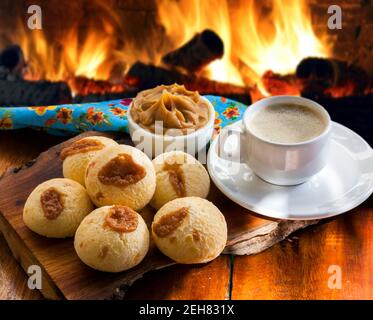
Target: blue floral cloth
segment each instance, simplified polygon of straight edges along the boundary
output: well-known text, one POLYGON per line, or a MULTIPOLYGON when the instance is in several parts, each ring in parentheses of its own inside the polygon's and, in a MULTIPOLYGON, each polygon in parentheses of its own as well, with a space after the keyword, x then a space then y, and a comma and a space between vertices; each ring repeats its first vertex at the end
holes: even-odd
MULTIPOLYGON (((109 101, 92 103, 76 104, 68 104, 49 106, 15 107, 0 107, 0 130, 9 130, 25 128, 32 128, 40 130, 44 130, 51 134, 60 135, 68 135, 90 130, 99 131, 105 131, 128 132, 127 117, 127 108, 133 99, 120 99, 109 101)), ((215 135, 218 134, 223 127, 240 119, 248 106, 241 103, 222 97, 207 95, 206 98, 211 102, 214 107, 216 112, 215 127, 215 135)))

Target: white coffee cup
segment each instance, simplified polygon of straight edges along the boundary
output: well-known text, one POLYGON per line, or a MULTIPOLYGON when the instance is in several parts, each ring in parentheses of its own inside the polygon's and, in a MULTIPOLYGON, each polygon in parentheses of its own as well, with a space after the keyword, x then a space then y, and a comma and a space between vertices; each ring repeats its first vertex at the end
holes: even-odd
MULTIPOLYGON (((329 115, 323 107, 314 101, 302 97, 286 96, 276 96, 263 99, 251 105, 244 113, 241 127, 229 130, 239 136, 240 162, 246 162, 257 176, 270 183, 285 186, 299 184, 306 181, 323 169, 327 162, 329 150, 331 126, 331 120, 329 115), (306 141, 295 143, 281 143, 268 141, 254 134, 250 127, 250 122, 258 111, 275 104, 287 104, 302 105, 313 109, 324 118, 326 124, 323 132, 316 137, 306 141)), ((225 140, 224 136, 227 132, 220 139, 225 140)))

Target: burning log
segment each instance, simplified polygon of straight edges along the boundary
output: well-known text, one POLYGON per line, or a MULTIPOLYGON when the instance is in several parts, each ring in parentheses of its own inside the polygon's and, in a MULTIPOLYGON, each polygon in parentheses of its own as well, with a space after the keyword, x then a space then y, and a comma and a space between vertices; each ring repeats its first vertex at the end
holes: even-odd
POLYGON ((17 45, 12 45, 5 48, 0 54, 0 80, 19 80, 23 78, 24 71, 26 67, 26 63, 24 57, 22 49, 17 45))
POLYGON ((355 96, 367 94, 373 92, 373 81, 366 72, 358 67, 339 60, 318 58, 306 58, 299 63, 295 74, 282 75, 267 71, 262 77, 262 83, 269 94, 274 95, 288 94, 293 95, 301 95, 312 99, 316 99, 324 97, 332 97, 336 98, 348 96, 355 96))
POLYGON ((74 77, 68 80, 68 84, 69 84, 73 92, 77 95, 83 96, 90 95, 98 95, 96 96, 102 95, 120 93, 133 92, 136 90, 123 83, 112 83, 108 81, 102 80, 96 80, 88 78, 81 76, 77 76, 79 77, 74 77))
POLYGON ((162 59, 163 63, 171 67, 181 67, 187 71, 192 73, 200 70, 214 60, 222 57, 224 53, 224 44, 220 37, 212 30, 206 29, 202 33, 198 33, 189 41, 179 48, 165 55, 162 59))
POLYGON ((184 83, 185 87, 189 90, 198 91, 199 93, 207 95, 208 94, 221 96, 233 99, 239 101, 248 105, 251 104, 250 88, 234 85, 229 83, 225 83, 212 80, 202 77, 195 77, 184 83))
POLYGON ((296 71, 296 77, 302 81, 302 95, 312 98, 316 98, 320 96, 328 96, 337 97, 361 95, 370 91, 373 82, 365 71, 355 65, 339 60, 333 59, 315 58, 311 57, 302 60, 298 65, 296 71))
POLYGON ((73 103, 85 103, 96 102, 113 100, 125 98, 131 98, 135 96, 137 92, 138 91, 132 91, 134 92, 130 92, 110 93, 99 93, 95 94, 91 93, 86 95, 82 95, 78 94, 73 97, 73 103))
POLYGON ((112 83, 108 81, 102 80, 95 80, 81 76, 69 79, 68 83, 74 93, 73 103, 83 103, 104 101, 117 99, 135 96, 138 91, 137 88, 131 87, 124 83, 112 83))
POLYGON ((0 80, 0 105, 11 106, 49 105, 65 103, 68 103, 72 101, 72 97, 70 89, 66 83, 62 82, 38 81, 30 81, 20 80, 14 81, 0 80))
POLYGON ((223 83, 194 75, 192 74, 184 74, 175 70, 170 70, 152 65, 139 62, 137 62, 129 70, 124 80, 129 86, 136 87, 140 90, 149 89, 161 84, 165 84, 167 85, 175 83, 184 84, 187 89, 192 90, 196 90, 203 94, 213 94, 231 98, 244 103, 249 104, 251 103, 249 88, 235 85, 227 83, 223 83))
POLYGON ((136 87, 140 89, 140 90, 149 89, 161 84, 183 83, 183 81, 186 76, 175 70, 170 70, 160 67, 155 66, 150 64, 145 64, 141 62, 137 62, 132 65, 125 77, 125 81, 128 85, 136 87))
POLYGON ((5 106, 51 105, 71 102, 72 98, 70 89, 65 82, 35 81, 27 81, 22 79, 27 66, 22 49, 17 45, 10 45, 3 50, 0 54, 0 105, 5 106))
POLYGON ((311 58, 306 58, 301 61, 298 65, 296 70, 296 74, 298 78, 305 79, 314 78, 325 79, 329 79, 334 82, 336 74, 336 72, 339 68, 339 63, 331 59, 318 58, 310 57, 311 58))
POLYGON ((302 89, 300 81, 296 77, 296 76, 292 74, 286 75, 282 75, 275 73, 271 71, 267 71, 262 75, 261 81, 266 91, 271 95, 299 95, 302 89))

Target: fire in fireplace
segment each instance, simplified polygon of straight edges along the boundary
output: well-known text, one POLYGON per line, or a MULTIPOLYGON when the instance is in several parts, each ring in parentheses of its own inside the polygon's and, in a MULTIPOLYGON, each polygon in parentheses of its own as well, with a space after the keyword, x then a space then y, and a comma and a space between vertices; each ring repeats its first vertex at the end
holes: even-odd
POLYGON ((327 23, 329 1, 303 0, 267 0, 263 1, 247 0, 146 0, 75 1, 19 0, 14 2, 8 1, 1 4, 0 61, 0 103, 16 105, 52 104, 66 102, 90 101, 132 96, 140 90, 158 85, 176 82, 185 84, 187 88, 197 90, 204 94, 215 94, 229 97, 248 103, 269 95, 286 94, 307 96, 316 99, 330 99, 354 96, 369 96, 372 92, 372 67, 370 61, 373 43, 369 26, 373 25, 373 8, 370 0, 353 3, 349 1, 337 1, 343 10, 344 28, 341 32, 328 30, 327 23), (42 8, 43 30, 28 30, 26 21, 27 6, 37 3, 42 8), (339 46, 349 34, 353 38, 347 50, 339 46), (365 42, 364 50, 355 54, 354 46, 360 45, 365 42))

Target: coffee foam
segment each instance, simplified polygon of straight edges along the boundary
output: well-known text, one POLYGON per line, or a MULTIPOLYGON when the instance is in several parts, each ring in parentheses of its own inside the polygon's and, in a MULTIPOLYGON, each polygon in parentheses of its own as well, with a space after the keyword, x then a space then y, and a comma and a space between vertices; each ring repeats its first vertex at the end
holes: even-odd
POLYGON ((277 104, 275 105, 263 107, 263 109, 256 112, 249 123, 249 127, 252 133, 265 140, 277 143, 298 143, 313 139, 321 134, 325 130, 327 123, 322 114, 316 110, 306 106, 294 104, 277 104))

